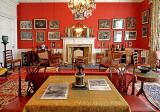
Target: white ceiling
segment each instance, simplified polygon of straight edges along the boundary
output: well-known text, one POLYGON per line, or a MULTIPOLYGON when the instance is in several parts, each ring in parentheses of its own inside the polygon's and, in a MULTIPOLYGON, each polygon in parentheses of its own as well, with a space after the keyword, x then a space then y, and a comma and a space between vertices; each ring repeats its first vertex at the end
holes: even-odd
MULTIPOLYGON (((44 2, 67 2, 70 0, 17 0, 21 3, 34 3, 41 2, 39 3, 44 2)), ((95 2, 141 2, 145 0, 143 0, 95 0, 95 2)))

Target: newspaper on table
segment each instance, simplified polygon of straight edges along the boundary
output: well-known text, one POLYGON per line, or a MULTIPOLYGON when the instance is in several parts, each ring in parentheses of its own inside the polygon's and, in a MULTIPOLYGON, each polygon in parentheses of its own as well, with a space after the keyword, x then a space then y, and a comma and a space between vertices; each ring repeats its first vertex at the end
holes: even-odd
POLYGON ((105 79, 88 79, 89 90, 93 90, 102 91, 111 91, 111 89, 109 85, 106 81, 105 79))
POLYGON ((49 84, 47 88, 40 99, 67 99, 68 94, 68 90, 69 86, 68 84, 49 84))

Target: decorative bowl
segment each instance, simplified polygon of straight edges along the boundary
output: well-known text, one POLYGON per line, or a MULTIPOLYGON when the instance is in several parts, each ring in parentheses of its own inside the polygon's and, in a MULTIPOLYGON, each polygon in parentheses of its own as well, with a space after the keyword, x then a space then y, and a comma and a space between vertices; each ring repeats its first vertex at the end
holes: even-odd
POLYGON ((150 67, 142 66, 138 66, 138 68, 141 72, 142 73, 146 73, 150 71, 152 69, 150 67))

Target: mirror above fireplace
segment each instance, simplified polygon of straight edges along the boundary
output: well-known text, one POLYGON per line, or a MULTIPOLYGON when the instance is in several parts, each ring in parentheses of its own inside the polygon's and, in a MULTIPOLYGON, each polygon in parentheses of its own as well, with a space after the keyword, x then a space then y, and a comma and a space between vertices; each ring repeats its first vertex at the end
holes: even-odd
POLYGON ((65 28, 65 32, 64 37, 68 37, 71 38, 69 37, 74 38, 80 38, 93 37, 93 28, 90 28, 85 25, 82 25, 80 22, 76 24, 71 26, 72 27, 67 27, 65 28))

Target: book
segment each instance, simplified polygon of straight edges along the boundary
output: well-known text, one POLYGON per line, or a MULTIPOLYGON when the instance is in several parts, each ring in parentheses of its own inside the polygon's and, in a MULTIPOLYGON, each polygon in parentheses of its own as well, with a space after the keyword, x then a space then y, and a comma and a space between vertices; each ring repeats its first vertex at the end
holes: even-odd
POLYGON ((68 94, 68 90, 69 86, 68 84, 49 84, 47 88, 43 94, 40 99, 67 99, 68 94))
POLYGON ((89 90, 93 90, 102 91, 111 91, 111 89, 109 85, 106 81, 105 79, 88 79, 89 90))

